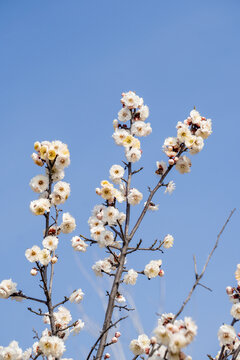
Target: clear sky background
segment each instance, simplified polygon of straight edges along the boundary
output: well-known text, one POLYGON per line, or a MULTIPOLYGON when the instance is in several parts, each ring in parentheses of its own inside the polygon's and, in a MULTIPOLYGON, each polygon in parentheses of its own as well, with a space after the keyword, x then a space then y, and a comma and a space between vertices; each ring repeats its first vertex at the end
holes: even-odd
MULTIPOLYGON (((136 167, 144 165, 144 171, 135 177, 133 185, 147 197, 147 186, 154 186, 157 180, 154 173, 156 160, 166 159, 161 150, 164 138, 176 135, 176 123, 185 119, 195 104, 202 115, 213 119, 213 134, 205 143, 203 151, 192 158, 191 174, 181 175, 174 170, 168 179, 176 182, 177 188, 171 197, 159 192, 154 200, 161 205, 158 212, 148 214, 136 236, 149 245, 156 238, 161 239, 170 232, 175 238, 174 247, 163 254, 132 255, 128 265, 140 271, 150 259, 162 258, 165 277, 149 281, 142 276, 135 287, 126 286, 125 296, 133 299, 139 315, 122 323, 120 329, 123 334, 117 356, 111 350, 112 358, 120 360, 133 358, 128 349, 129 340, 137 337, 142 328, 149 336, 156 325, 157 312, 177 312, 194 281, 192 256, 196 253, 199 270, 203 265, 220 229, 232 208, 239 207, 239 120, 240 49, 239 45, 240 25, 240 4, 238 0, 166 1, 159 0, 85 1, 70 0, 34 1, 0 0, 0 108, 1 136, 1 204, 0 279, 12 278, 25 293, 37 296, 40 292, 36 279, 29 276, 30 266, 24 255, 26 248, 42 243, 43 217, 34 217, 29 210, 29 202, 37 197, 29 187, 30 179, 43 171, 30 160, 34 141, 58 139, 68 144, 71 152, 71 165, 66 171, 65 180, 71 184, 71 196, 62 208, 76 217, 77 229, 74 234, 89 234, 87 220, 94 205, 101 201, 94 192, 101 180, 107 178, 110 167, 124 159, 122 148, 115 146, 112 137, 112 122, 120 108, 121 91, 135 90, 150 107, 150 120, 153 130, 151 136, 143 139, 143 155, 136 167)), ((225 232, 203 280, 214 292, 198 287, 183 315, 192 316, 198 325, 198 337, 187 351, 197 360, 206 358, 206 354, 215 355, 218 350, 217 332, 220 325, 231 321, 230 311, 231 305, 225 292, 226 285, 235 285, 234 270, 240 261, 239 242, 239 211, 237 211, 225 232)), ((108 280, 96 278, 90 268, 96 260, 105 257, 104 250, 93 247, 85 254, 74 253, 70 242, 71 234, 61 237, 55 283, 55 300, 59 301, 74 289, 81 287, 86 294, 82 306, 68 305, 75 319, 85 317, 86 329, 77 336, 68 339, 65 357, 84 360, 88 349, 93 342, 103 318, 104 293, 109 287, 108 280)), ((44 327, 40 319, 27 311, 28 302, 19 303, 1 300, 0 305, 1 328, 0 345, 6 346, 15 338, 23 349, 32 345, 32 327, 41 332, 44 327)), ((139 214, 142 204, 134 209, 135 217, 139 214)))

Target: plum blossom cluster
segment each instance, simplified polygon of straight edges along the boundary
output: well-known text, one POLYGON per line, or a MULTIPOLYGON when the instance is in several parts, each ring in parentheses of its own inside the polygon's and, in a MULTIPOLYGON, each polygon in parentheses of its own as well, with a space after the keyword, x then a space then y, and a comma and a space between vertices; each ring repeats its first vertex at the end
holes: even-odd
POLYGON ((13 341, 6 347, 0 346, 0 360, 7 360, 5 359, 12 360, 27 360, 30 358, 32 353, 32 349, 30 348, 29 348, 23 352, 23 351, 19 346, 17 341, 13 341))
MULTIPOLYGON (((184 151, 188 151, 192 155, 199 153, 203 149, 204 143, 204 139, 206 139, 211 135, 212 131, 212 124, 211 119, 207 119, 201 116, 199 112, 195 108, 190 112, 190 116, 182 122, 179 121, 176 126, 177 130, 177 137, 170 137, 166 138, 163 145, 163 149, 164 153, 168 156, 169 160, 168 161, 169 165, 175 165, 177 170, 182 174, 190 172, 191 166, 191 161, 186 155, 180 156, 184 151)), ((157 162, 157 168, 156 173, 160 175, 164 174, 167 168, 166 162, 160 161, 162 162, 157 162)), ((175 190, 171 186, 171 190, 175 190)))
MULTIPOLYGON (((231 325, 223 324, 219 329, 218 334, 218 338, 220 346, 223 347, 224 345, 226 359, 230 355, 234 355, 234 352, 237 352, 238 349, 240 349, 240 345, 239 334, 237 334, 233 325, 240 320, 240 264, 238 264, 235 273, 235 277, 237 281, 237 287, 227 286, 226 288, 226 292, 229 296, 229 300, 233 303, 230 312, 230 313, 233 318, 231 325)), ((240 356, 239 352, 234 359, 240 360, 240 356)), ((218 355, 219 357, 220 351, 218 355)))
POLYGON ((118 119, 113 120, 114 131, 113 138, 116 144, 124 147, 127 161, 133 163, 139 161, 142 153, 140 140, 136 137, 143 137, 147 136, 151 134, 152 130, 150 123, 146 123, 145 121, 149 116, 149 110, 148 106, 143 104, 143 99, 137 96, 134 92, 130 91, 126 93, 122 93, 122 97, 121 102, 123 107, 118 113, 118 119))
POLYGON ((182 351, 182 349, 189 345, 194 339, 196 335, 197 331, 197 327, 193 320, 189 317, 185 317, 184 320, 174 320, 174 314, 170 313, 168 314, 164 313, 158 321, 158 326, 155 328, 154 333, 155 336, 149 339, 147 335, 143 334, 138 337, 138 339, 135 339, 130 342, 130 350, 136 355, 146 354, 149 355, 149 359, 153 360, 157 359, 161 360, 166 359, 170 360, 191 359, 191 357, 185 355, 182 351))

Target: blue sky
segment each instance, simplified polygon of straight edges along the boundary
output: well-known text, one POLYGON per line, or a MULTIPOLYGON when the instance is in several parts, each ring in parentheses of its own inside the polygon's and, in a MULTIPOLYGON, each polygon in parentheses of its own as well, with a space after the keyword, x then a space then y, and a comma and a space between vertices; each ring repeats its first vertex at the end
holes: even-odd
MULTIPOLYGON (((133 297, 141 320, 131 319, 121 326, 123 346, 126 360, 131 358, 127 344, 138 335, 134 321, 150 335, 156 324, 156 311, 176 312, 193 284, 193 266, 192 255, 196 254, 199 266, 203 265, 221 227, 231 209, 239 204, 239 145, 239 84, 240 80, 239 17, 240 5, 238 0, 168 1, 155 0, 89 1, 15 1, 0 0, 0 109, 2 158, 2 173, 1 180, 2 198, 0 251, 1 255, 0 269, 1 279, 12 277, 26 293, 38 294, 38 284, 29 274, 30 266, 24 256, 25 249, 42 240, 43 219, 33 216, 28 209, 30 201, 37 198, 28 185, 31 178, 42 171, 32 163, 31 156, 35 140, 61 140, 69 145, 72 165, 67 169, 65 180, 71 184, 71 196, 63 207, 77 219, 77 233, 89 234, 87 220, 93 207, 99 200, 95 193, 95 187, 108 176, 109 167, 123 161, 123 151, 112 141, 112 122, 120 108, 121 91, 135 90, 149 106, 153 133, 143 141, 143 156, 139 164, 145 170, 135 178, 134 185, 147 196, 147 186, 153 186, 157 180, 154 174, 156 160, 165 159, 161 149, 165 137, 176 135, 176 123, 186 118, 194 104, 203 116, 213 119, 213 134, 206 142, 203 151, 192 159, 192 172, 183 176, 173 171, 168 179, 176 182, 177 187, 171 198, 159 192, 155 200, 160 206, 159 212, 147 215, 141 228, 136 235, 136 241, 141 237, 146 244, 171 232, 175 238, 175 246, 161 255, 166 277, 149 281, 142 278, 134 288, 127 288, 128 295, 133 297)), ((218 349, 217 330, 223 322, 230 322, 230 304, 225 293, 226 285, 235 285, 234 272, 239 259, 239 212, 237 211, 225 233, 202 282, 213 289, 211 293, 199 287, 183 315, 193 316, 199 327, 198 336, 189 350, 195 360, 201 360, 208 352, 214 356, 218 349)), ((84 311, 97 325, 102 323, 103 309, 99 295, 107 289, 108 281, 96 279, 92 273, 91 267, 94 261, 105 256, 103 249, 92 248, 85 254, 74 254, 70 245, 70 236, 62 237, 55 283, 56 301, 73 289, 81 287, 86 295, 82 307, 68 305, 75 318, 82 317, 84 311)), ((3 331, 0 344, 5 346, 14 338, 24 348, 32 345, 32 328, 43 329, 41 321, 26 310, 28 303, 17 304, 11 301, 1 301, 0 310, 3 331)), ((79 336, 68 340, 66 356, 81 360, 95 338, 87 331, 83 331, 79 336)), ((129 264, 138 269, 152 258, 159 258, 156 254, 131 257, 129 264)), ((136 217, 140 210, 140 206, 134 210, 136 217)))

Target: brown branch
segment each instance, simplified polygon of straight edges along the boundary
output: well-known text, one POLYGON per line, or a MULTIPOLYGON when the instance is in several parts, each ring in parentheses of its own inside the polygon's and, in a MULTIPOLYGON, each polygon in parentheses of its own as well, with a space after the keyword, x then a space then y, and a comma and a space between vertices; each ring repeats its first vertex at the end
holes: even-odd
POLYGON ((41 309, 39 309, 39 312, 37 312, 31 309, 33 308, 29 307, 27 309, 31 312, 39 316, 49 316, 49 314, 44 313, 43 314, 41 309))
POLYGON ((16 293, 14 293, 11 295, 9 296, 12 297, 19 297, 30 300, 42 303, 46 305, 46 301, 39 299, 27 296, 28 295, 25 295, 20 291, 16 293))
POLYGON ((64 300, 60 302, 53 306, 53 310, 54 309, 59 306, 65 303, 69 300, 69 298, 65 296, 64 300))
POLYGON ((123 317, 118 320, 112 324, 107 327, 100 335, 92 347, 86 359, 87 360, 89 360, 92 353, 96 347, 98 343, 104 335, 106 333, 113 327, 117 325, 117 323, 118 323, 123 320, 127 318, 127 316, 123 317))
POLYGON ((139 173, 142 169, 143 171, 143 167, 141 167, 141 168, 132 172, 132 175, 139 173))
MULTIPOLYGON (((231 218, 234 213, 236 209, 234 208, 231 212, 222 228, 217 236, 217 239, 210 253, 204 266, 200 275, 199 276, 196 272, 196 265, 195 268, 195 274, 196 278, 195 282, 192 287, 187 297, 183 303, 181 307, 174 317, 173 320, 173 321, 180 315, 191 298, 192 294, 202 278, 205 272, 209 262, 213 254, 217 247, 221 236, 231 218)), ((221 360, 220 357, 219 360, 221 360)))
POLYGON ((136 251, 140 250, 141 251, 159 251, 163 253, 162 249, 161 248, 162 244, 163 246, 164 241, 160 242, 158 246, 156 248, 155 246, 157 242, 157 240, 155 240, 153 244, 149 247, 145 248, 140 248, 140 243, 141 245, 142 241, 141 239, 139 243, 138 243, 136 247, 129 247, 128 250, 131 250, 126 254, 129 254, 136 251))

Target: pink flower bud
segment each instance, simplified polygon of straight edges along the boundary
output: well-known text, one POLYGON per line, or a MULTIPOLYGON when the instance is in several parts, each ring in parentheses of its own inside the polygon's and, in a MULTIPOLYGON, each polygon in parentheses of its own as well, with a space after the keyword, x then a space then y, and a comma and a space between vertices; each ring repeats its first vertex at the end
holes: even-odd
POLYGON ((146 348, 145 349, 145 354, 147 354, 148 355, 150 351, 150 348, 148 347, 146 348))
POLYGON ((169 151, 172 151, 173 149, 172 145, 171 147, 170 145, 168 148, 169 151))
POLYGON ((111 340, 112 343, 116 343, 118 341, 117 337, 113 337, 111 340))
POLYGON ((237 336, 240 337, 240 333, 238 333, 237 336))
POLYGON ((169 165, 174 165, 174 159, 169 159, 168 161, 169 165))
POLYGON ((178 163, 176 162, 180 159, 177 157, 174 158, 175 163, 178 163))
POLYGON ((58 259, 55 255, 53 258, 52 256, 51 263, 54 264, 58 261, 58 259))
POLYGON ((110 354, 108 353, 106 353, 104 357, 104 359, 109 359, 110 358, 110 354))
POLYGON ((121 334, 120 332, 116 332, 115 335, 116 338, 118 338, 122 335, 121 334))
POLYGON ((226 291, 228 295, 232 295, 234 291, 232 287, 231 286, 227 286, 226 289, 226 291))
POLYGON ((160 269, 159 274, 157 274, 161 277, 165 276, 164 275, 164 270, 160 269))
POLYGON ((32 276, 36 276, 38 272, 39 271, 35 268, 32 268, 30 272, 30 273, 32 276))

